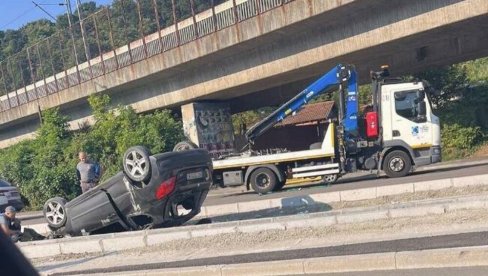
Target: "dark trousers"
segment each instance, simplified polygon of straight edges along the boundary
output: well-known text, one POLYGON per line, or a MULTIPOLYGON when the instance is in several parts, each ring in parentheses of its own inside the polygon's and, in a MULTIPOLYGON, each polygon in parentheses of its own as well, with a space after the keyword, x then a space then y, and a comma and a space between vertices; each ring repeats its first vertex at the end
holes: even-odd
POLYGON ((82 193, 84 193, 91 189, 91 188, 95 187, 96 184, 94 183, 84 182, 80 182, 81 190, 82 188, 82 193))

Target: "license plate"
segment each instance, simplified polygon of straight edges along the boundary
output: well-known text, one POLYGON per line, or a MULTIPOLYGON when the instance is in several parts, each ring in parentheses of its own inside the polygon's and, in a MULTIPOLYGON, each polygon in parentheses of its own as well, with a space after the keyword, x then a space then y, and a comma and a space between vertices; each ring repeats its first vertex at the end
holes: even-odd
POLYGON ((203 176, 203 172, 201 171, 197 171, 199 172, 188 173, 187 176, 187 180, 192 180, 200 178, 204 177, 203 176))
POLYGON ((8 204, 8 200, 7 197, 4 196, 0 196, 0 205, 3 205, 8 204))

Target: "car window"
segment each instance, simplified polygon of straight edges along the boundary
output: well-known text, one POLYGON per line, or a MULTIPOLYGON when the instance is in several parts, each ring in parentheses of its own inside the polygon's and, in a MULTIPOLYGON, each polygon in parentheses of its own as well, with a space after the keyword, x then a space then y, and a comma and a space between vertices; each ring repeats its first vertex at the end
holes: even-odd
POLYGON ((7 182, 3 180, 0 180, 0 187, 11 187, 11 185, 7 182))

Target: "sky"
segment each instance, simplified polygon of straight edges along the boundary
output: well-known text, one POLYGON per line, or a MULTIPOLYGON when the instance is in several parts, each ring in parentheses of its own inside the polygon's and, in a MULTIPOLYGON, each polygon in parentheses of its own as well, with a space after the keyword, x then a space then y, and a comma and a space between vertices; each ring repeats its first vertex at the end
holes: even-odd
MULTIPOLYGON (((33 4, 32 0, 0 0, 0 30, 17 29, 30 22, 40 19, 48 19, 54 21, 47 14, 33 4)), ((66 7, 57 5, 60 3, 64 3, 66 0, 33 0, 38 4, 55 18, 58 15, 66 12, 66 7)), ((81 0, 81 3, 89 2, 92 1, 97 3, 97 5, 102 5, 110 4, 113 0, 81 0)), ((76 10, 76 0, 70 0, 73 12, 76 10)))

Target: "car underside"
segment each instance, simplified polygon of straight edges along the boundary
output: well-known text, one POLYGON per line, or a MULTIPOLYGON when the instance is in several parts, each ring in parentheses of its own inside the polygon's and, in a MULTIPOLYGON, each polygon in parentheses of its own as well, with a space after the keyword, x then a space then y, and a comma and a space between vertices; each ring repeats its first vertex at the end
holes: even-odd
POLYGON ((163 153, 151 156, 144 147, 132 147, 126 153, 123 160, 124 170, 118 173, 106 181, 74 199, 69 202, 61 198, 54 198, 47 201, 44 207, 44 214, 50 228, 58 235, 69 235, 73 236, 91 234, 144 229, 156 227, 169 227, 183 224, 198 214, 212 183, 212 163, 207 151, 201 149, 188 151, 163 153))

